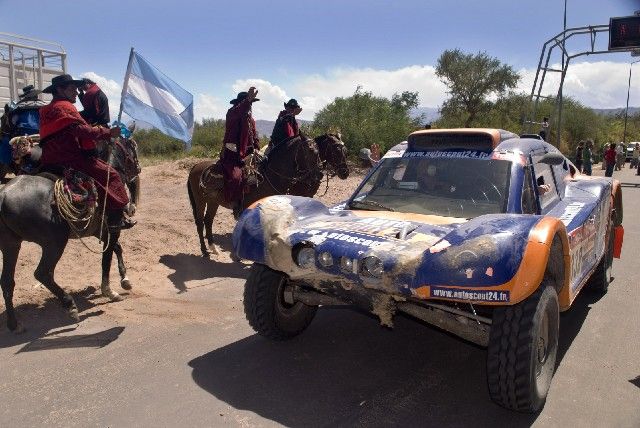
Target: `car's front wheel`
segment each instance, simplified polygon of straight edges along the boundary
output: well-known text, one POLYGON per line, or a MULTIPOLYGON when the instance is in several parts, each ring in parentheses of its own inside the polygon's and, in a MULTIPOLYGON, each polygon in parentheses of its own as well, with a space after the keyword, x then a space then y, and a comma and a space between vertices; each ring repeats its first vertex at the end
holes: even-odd
POLYGON ((253 329, 261 335, 274 340, 284 340, 289 339, 299 334, 306 329, 313 319, 317 310, 317 306, 309 306, 299 302, 291 304, 287 303, 284 298, 284 293, 288 280, 287 276, 264 265, 255 263, 245 284, 244 297, 244 308, 246 317, 253 329))
POLYGON ((498 404, 509 409, 524 412, 536 412, 543 407, 554 372, 558 346, 559 318, 559 307, 557 294, 553 286, 545 279, 534 294, 518 304, 511 306, 497 308, 494 312, 489 342, 487 360, 487 374, 490 397, 498 404))

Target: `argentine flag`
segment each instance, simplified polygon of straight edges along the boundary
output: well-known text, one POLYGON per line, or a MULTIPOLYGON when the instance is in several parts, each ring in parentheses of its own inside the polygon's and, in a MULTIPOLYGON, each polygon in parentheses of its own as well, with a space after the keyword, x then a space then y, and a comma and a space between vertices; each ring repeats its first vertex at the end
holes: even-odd
POLYGON ((130 117, 150 124, 165 134, 184 141, 190 149, 194 125, 193 102, 193 95, 185 90, 165 75, 132 49, 122 91, 121 112, 127 113, 130 117))

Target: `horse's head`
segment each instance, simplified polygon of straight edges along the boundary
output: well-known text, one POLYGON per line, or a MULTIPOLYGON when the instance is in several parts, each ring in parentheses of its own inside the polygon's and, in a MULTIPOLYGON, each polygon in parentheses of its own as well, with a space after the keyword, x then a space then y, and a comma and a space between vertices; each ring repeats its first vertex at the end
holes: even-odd
POLYGON ((120 138, 117 142, 111 145, 111 157, 109 157, 108 144, 103 142, 98 145, 97 149, 99 158, 107 162, 120 173, 124 182, 130 182, 140 174, 141 170, 138 158, 137 147, 137 143, 131 138, 120 138))
POLYGON ((347 159, 347 150, 339 135, 330 133, 317 137, 315 140, 318 147, 320 156, 324 165, 333 175, 337 174, 340 179, 346 179, 349 175, 349 170, 346 159, 347 159))

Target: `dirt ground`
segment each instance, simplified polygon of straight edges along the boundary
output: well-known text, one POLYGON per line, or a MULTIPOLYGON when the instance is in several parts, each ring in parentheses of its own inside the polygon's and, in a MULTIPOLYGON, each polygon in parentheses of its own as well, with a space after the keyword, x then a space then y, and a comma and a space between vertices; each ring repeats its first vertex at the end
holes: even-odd
MULTIPOLYGON (((119 322, 206 322, 214 318, 210 304, 201 304, 188 297, 188 291, 193 288, 212 287, 230 277, 242 277, 248 265, 232 262, 229 254, 234 221, 230 211, 220 207, 214 221, 214 232, 220 253, 209 260, 202 258, 186 187, 187 176, 191 166, 203 159, 187 158, 143 168, 141 201, 136 216, 138 223, 133 229, 123 231, 120 240, 123 248, 127 274, 133 285, 133 290, 126 292, 119 287, 119 276, 114 255, 111 272, 111 288, 125 296, 124 302, 111 303, 99 295, 101 276, 99 242, 94 238, 84 240, 90 251, 78 240, 70 240, 55 273, 56 281, 67 291, 73 294, 81 313, 110 317, 119 322)), ((32 243, 24 242, 16 271, 14 301, 19 318, 35 316, 41 321, 46 317, 60 318, 62 310, 51 293, 35 280, 33 273, 40 257, 40 247, 32 243)), ((331 179, 327 193, 317 198, 328 204, 337 203, 347 198, 363 177, 363 171, 354 169, 347 180, 331 179)), ((217 309, 221 318, 225 317, 225 310, 235 310, 241 303, 242 289, 237 294, 222 302, 217 309)), ((5 326, 4 304, 0 302, 0 325, 5 326)), ((326 185, 324 180, 317 194, 324 194, 326 185)))

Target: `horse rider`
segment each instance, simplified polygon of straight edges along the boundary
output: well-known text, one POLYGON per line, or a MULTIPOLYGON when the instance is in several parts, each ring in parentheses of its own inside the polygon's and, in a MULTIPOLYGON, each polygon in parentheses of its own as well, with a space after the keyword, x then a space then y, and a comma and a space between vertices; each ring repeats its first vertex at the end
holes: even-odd
POLYGON ((83 111, 79 113, 88 124, 108 127, 110 120, 108 101, 108 99, 106 95, 95 82, 87 78, 83 78, 81 86, 79 88, 79 95, 78 97, 83 107, 83 111))
POLYGON ((100 201, 103 201, 106 193, 106 202, 107 224, 110 230, 128 229, 136 223, 124 215, 124 210, 129 201, 127 193, 118 173, 105 162, 94 157, 96 141, 120 137, 120 128, 92 127, 85 121, 74 106, 82 80, 74 80, 68 73, 53 78, 50 86, 46 87, 42 92, 54 95, 52 101, 40 109, 40 143, 42 147, 41 165, 46 169, 58 169, 62 167, 69 167, 82 172, 94 178, 100 201))
POLYGON ((4 108, 4 114, 0 120, 1 139, 0 148, 0 162, 7 165, 12 164, 12 155, 11 148, 9 144, 10 139, 14 137, 35 134, 39 133, 39 108, 46 104, 37 97, 42 92, 38 90, 32 85, 28 85, 23 88, 17 103, 6 104, 4 108))
POLYGON ((288 102, 284 103, 285 110, 280 112, 276 121, 271 135, 267 153, 277 144, 286 139, 299 135, 299 126, 295 117, 297 115, 301 113, 302 109, 296 99, 290 99, 288 102))
POLYGON ((244 163, 243 159, 248 155, 260 149, 259 138, 254 120, 252 116, 252 103, 260 100, 256 96, 258 92, 255 87, 250 87, 248 92, 239 92, 236 98, 230 101, 232 107, 226 112, 225 132, 221 157, 224 180, 224 187, 223 191, 225 200, 231 204, 235 218, 242 212, 242 200, 244 184, 242 169, 244 163))

